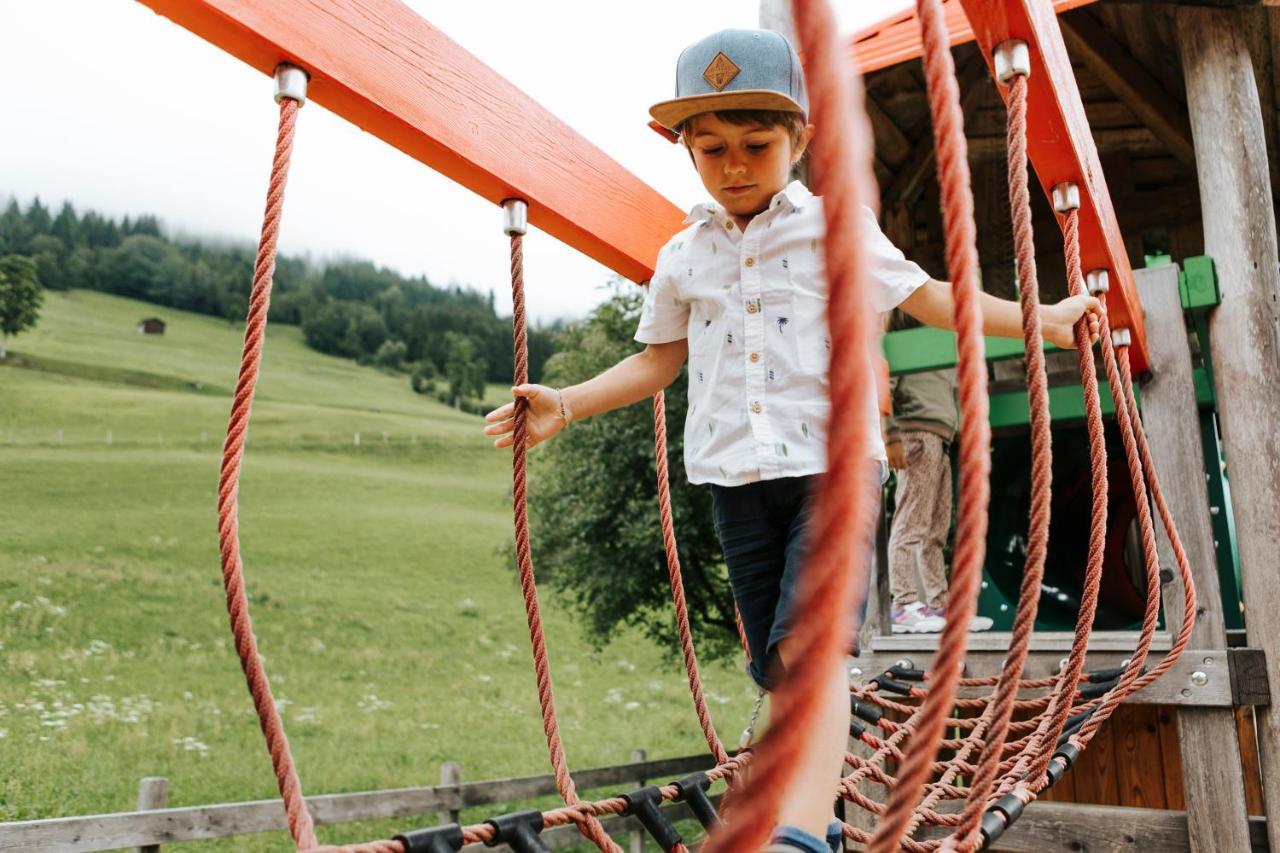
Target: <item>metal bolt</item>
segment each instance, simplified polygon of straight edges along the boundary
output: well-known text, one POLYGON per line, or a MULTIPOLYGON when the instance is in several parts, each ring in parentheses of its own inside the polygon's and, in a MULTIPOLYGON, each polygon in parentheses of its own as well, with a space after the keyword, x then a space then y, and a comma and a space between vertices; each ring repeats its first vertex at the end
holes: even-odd
POLYGON ((1129 347, 1132 343, 1131 331, 1127 328, 1117 328, 1112 330, 1111 336, 1114 347, 1129 347))
POLYGON ((301 106, 305 104, 309 79, 309 75, 300 67, 287 63, 280 63, 274 70, 275 88, 274 100, 279 103, 285 98, 293 99, 301 106))
POLYGON ((1131 665, 1131 659, 1127 658, 1121 661, 1120 666, 1121 668, 1126 669, 1131 665))
POLYGON ((1197 670, 1192 673, 1190 677, 1191 683, 1196 686, 1201 687, 1205 686, 1208 681, 1208 676, 1204 671, 1197 670))
POLYGON ((914 664, 912 660, 904 657, 897 660, 894 665, 901 669, 914 669, 914 664))
POLYGON ((859 678, 863 675, 863 671, 860 667, 856 666, 852 666, 849 670, 849 675, 853 678, 859 678))
POLYGON ((1203 658, 1203 663, 1207 666, 1212 666, 1215 664, 1215 660, 1212 656, 1207 656, 1203 658))
POLYGON ((1010 609, 1007 603, 1001 603, 999 608, 1001 612, 1006 612, 1010 609))
POLYGON ((1098 269, 1088 272, 1085 276, 1088 292, 1095 296, 1109 291, 1109 273, 1107 269, 1098 269))
POLYGON ((1183 688, 1180 692, 1181 696, 1188 698, 1192 696, 1192 691, 1187 688, 1183 688))
POLYGON ((1029 76, 1031 72, 1031 66, 1028 44, 1023 40, 1011 39, 998 44, 993 51, 993 58, 996 77, 1001 84, 1008 85, 1015 76, 1029 76))
POLYGON ((513 198, 502 201, 503 213, 503 232, 509 236, 521 236, 527 234, 527 203, 520 199, 513 198))
POLYGON ((985 580, 984 579, 981 583, 981 588, 985 590, 985 589, 989 588, 989 582, 985 580))
POLYGON ((1064 182, 1053 186, 1051 194, 1055 211, 1064 214, 1080 207, 1080 195, 1078 185, 1072 182, 1064 182))
POLYGON ((1057 672, 1062 672, 1066 667, 1068 663, 1068 658, 1064 657, 1059 660, 1057 666, 1057 672))
POLYGON ((1216 506, 1210 506, 1210 513, 1215 516, 1220 513, 1220 507, 1216 506))

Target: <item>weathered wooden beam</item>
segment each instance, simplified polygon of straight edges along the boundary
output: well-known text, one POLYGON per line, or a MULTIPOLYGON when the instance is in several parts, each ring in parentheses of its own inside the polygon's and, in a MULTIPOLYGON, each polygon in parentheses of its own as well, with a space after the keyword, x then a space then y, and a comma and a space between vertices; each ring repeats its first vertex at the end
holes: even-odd
MULTIPOLYGON (((1179 292, 1177 267, 1171 266, 1134 272, 1148 325, 1152 376, 1142 389, 1142 419, 1159 482, 1187 554, 1197 596, 1196 623, 1190 641, 1202 647, 1224 648, 1227 640, 1205 474, 1190 350, 1179 292)), ((1238 733, 1233 709, 1178 708, 1177 720, 1189 830, 1192 850, 1247 849, 1248 821, 1238 733)), ((1183 620, 1184 602, 1178 582, 1167 587, 1164 602, 1167 625, 1176 626, 1183 620)), ((1175 566, 1173 546, 1157 520, 1158 555, 1162 566, 1175 566)), ((1211 667, 1196 657, 1186 656, 1196 671, 1207 674, 1211 667)), ((1229 703, 1236 702, 1235 678, 1229 678, 1229 703)))
MULTIPOLYGON (((932 130, 927 130, 913 146, 910 154, 882 195, 881 209, 886 210, 900 203, 911 203, 918 194, 925 180, 933 171, 936 155, 932 130)), ((987 94, 986 87, 992 85, 988 77, 985 62, 978 56, 972 56, 957 74, 966 126, 987 94)))
MULTIPOLYGON (((681 225, 684 213, 559 119, 397 0, 140 0, 149 7, 268 75, 282 60, 298 64, 311 75, 310 99, 494 203, 516 196, 529 201, 529 222, 633 281, 648 279, 658 250, 681 225)), ((298 144, 305 146, 305 125, 298 144)))
MULTIPOLYGON (((278 799, 6 823, 0 824, 0 849, 8 853, 35 853, 52 850, 72 853, 243 835, 287 828, 282 802, 278 799)), ((556 793, 555 778, 549 774, 435 787, 409 788, 306 797, 307 807, 317 825, 401 817, 523 800, 556 793)), ((639 777, 665 779, 715 766, 710 756, 691 756, 573 772, 577 788, 584 790, 606 786, 629 786, 639 777)))
POLYGON ((1202 850, 1225 853, 1228 849, 1245 853, 1266 853, 1265 818, 1251 818, 1249 843, 1241 847, 1212 846, 1207 848, 1193 847, 1188 830, 1188 817, 1186 812, 1157 809, 1036 801, 1026 807, 1022 815, 993 847, 1004 853, 1049 853, 1053 851, 1085 851, 1093 853, 1195 853, 1202 850))
MULTIPOLYGON (((1111 290, 1106 299, 1112 326, 1130 328, 1133 341, 1129 357, 1137 373, 1147 368, 1146 342, 1141 309, 1133 284, 1130 264, 1080 97, 1074 71, 1052 5, 1034 0, 960 0, 988 64, 996 45, 1013 38, 1028 43, 1032 69, 1028 81, 1028 154, 1046 194, 1059 183, 1072 182, 1080 188, 1081 204, 1078 215, 1082 267, 1086 271, 1104 269, 1110 273, 1111 290)), ((1007 89, 1000 87, 1001 97, 1007 97, 1007 89)))
POLYGON ((890 116, 880 106, 869 93, 865 98, 864 102, 867 115, 871 119, 877 158, 894 167, 901 165, 911 154, 913 147, 911 142, 890 116))
MULTIPOLYGON (((1236 661, 1228 649, 1187 649, 1165 675, 1125 701, 1136 704, 1167 705, 1197 709, 1230 709, 1244 696, 1255 700, 1261 698, 1254 685, 1252 693, 1238 693, 1232 674, 1236 661), (1202 673, 1204 678, 1192 677, 1194 673, 1202 673)), ((861 682, 877 675, 903 658, 909 660, 917 667, 928 668, 934 656, 929 649, 887 649, 878 647, 861 655, 851 665, 862 672, 853 680, 861 682)), ((1056 674, 1061 660, 1068 654, 1069 645, 1057 648, 1033 650, 1029 653, 1024 672, 1024 678, 1043 678, 1056 674)), ((969 651, 965 658, 967 677, 988 677, 1000 674, 1007 652, 1007 646, 1000 650, 969 651)), ((1085 669, 1101 670, 1118 666, 1132 654, 1133 644, 1124 649, 1094 649, 1091 643, 1085 669)), ((988 696, 991 688, 963 688, 962 695, 973 698, 988 696)), ((1245 661, 1247 677, 1257 677, 1256 661, 1245 661)), ((1163 655, 1163 650, 1150 653, 1149 666, 1155 665, 1163 655)), ((970 644, 981 635, 972 635, 970 644)))
MULTIPOLYGON (((1280 606, 1280 587, 1275 583, 1270 563, 1280 550, 1280 430, 1280 383, 1280 290, 1276 227, 1257 84, 1241 17, 1226 9, 1182 8, 1177 11, 1178 41, 1197 156, 1206 253, 1214 258, 1223 302, 1209 314, 1210 341, 1219 419, 1231 485, 1249 642, 1275 660, 1280 656, 1280 621, 1272 617, 1280 606)), ((1270 684, 1271 704, 1256 713, 1263 779, 1280 779, 1280 678, 1270 684)), ((1280 784, 1264 786, 1271 848, 1280 851, 1280 784)))
POLYGON ((1189 123, 1186 118, 1185 107, 1169 94, 1149 72, 1084 9, 1059 18, 1067 45, 1073 55, 1081 60, 1105 86, 1139 118, 1176 158, 1185 163, 1193 164, 1195 157, 1189 123))

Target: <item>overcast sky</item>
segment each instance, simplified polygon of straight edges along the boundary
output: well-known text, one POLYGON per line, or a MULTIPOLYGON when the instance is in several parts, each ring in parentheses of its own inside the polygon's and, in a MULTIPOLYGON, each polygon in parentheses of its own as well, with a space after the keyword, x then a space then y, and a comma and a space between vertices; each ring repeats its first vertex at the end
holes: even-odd
MULTIPOLYGON (((0 0, 0 152, 0 198, 15 194, 24 206, 37 194, 52 207, 70 199, 77 207, 115 215, 156 213, 171 232, 254 241, 260 224, 277 118, 271 80, 132 0, 0 0)), ((648 105, 671 95, 675 58, 684 46, 719 28, 758 26, 758 0, 649 0, 645 3, 411 0, 408 5, 683 209, 705 198, 688 158, 646 127, 648 105)), ((353 255, 443 285, 453 283, 495 293, 499 311, 511 310, 506 248, 497 208, 311 102, 300 114, 279 250, 323 259, 353 255)), ((604 297, 610 270, 535 231, 526 239, 526 278, 533 317, 581 316, 604 297)), ((845 0, 835 3, 843 31, 852 32, 910 5, 910 0, 845 0)))

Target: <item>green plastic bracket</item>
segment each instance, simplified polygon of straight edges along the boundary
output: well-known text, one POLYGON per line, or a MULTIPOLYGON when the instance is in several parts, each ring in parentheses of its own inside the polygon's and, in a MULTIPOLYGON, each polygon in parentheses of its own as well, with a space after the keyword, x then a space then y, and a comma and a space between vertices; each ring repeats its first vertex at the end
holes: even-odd
POLYGON ((1179 289, 1182 307, 1186 310, 1206 309, 1221 304, 1221 295, 1212 258, 1204 255, 1185 258, 1179 276, 1179 289))
POLYGON ((1144 255, 1144 264, 1146 268, 1154 268, 1167 266, 1173 263, 1172 256, 1162 252, 1144 255))

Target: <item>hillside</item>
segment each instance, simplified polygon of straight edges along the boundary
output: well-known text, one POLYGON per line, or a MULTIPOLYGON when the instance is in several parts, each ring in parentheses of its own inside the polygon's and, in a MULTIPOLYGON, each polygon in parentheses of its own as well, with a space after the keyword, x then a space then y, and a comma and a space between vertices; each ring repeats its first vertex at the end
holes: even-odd
MULTIPOLYGON (((222 321, 92 292, 47 293, 40 327, 13 340, 14 357, 0 369, 0 471, 6 497, 0 519, 0 746, 7 770, 0 777, 0 820, 118 811, 132 807, 139 776, 169 777, 171 805, 273 797, 274 782, 227 629, 217 552, 215 501, 220 445, 239 356, 241 329, 222 321), (150 314, 168 321, 164 336, 140 336, 134 326, 150 314)), ((308 793, 433 784, 443 760, 461 761, 467 779, 547 772, 520 593, 503 548, 510 539, 509 457, 491 450, 477 419, 411 393, 404 375, 390 375, 308 349, 294 326, 270 329, 242 481, 242 541, 255 627, 308 793)), ((544 594, 549 646, 569 758, 576 768, 622 762, 639 746, 654 757, 703 750, 680 664, 637 636, 593 652, 558 602, 544 594)), ((721 735, 732 742, 747 720, 754 692, 735 668, 711 667, 705 678, 721 735)), ((189 846, 189 850, 290 849, 281 836, 189 846)), ((326 842, 376 837, 394 827, 366 825, 321 831, 326 842)))

